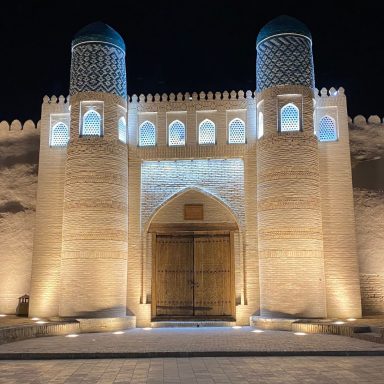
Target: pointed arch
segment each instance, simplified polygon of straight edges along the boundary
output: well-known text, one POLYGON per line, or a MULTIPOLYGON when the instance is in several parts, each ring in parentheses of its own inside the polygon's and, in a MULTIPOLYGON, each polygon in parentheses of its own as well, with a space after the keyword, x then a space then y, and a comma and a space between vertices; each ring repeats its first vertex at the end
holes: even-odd
POLYGON ((231 120, 229 124, 228 139, 229 144, 244 144, 245 142, 245 125, 244 121, 239 118, 233 118, 235 119, 231 120))
POLYGON ((179 120, 175 120, 169 125, 168 134, 168 142, 169 146, 181 146, 185 145, 185 136, 186 138, 185 125, 179 120))
POLYGON ((299 131, 300 129, 300 113, 298 107, 292 103, 288 103, 281 108, 280 115, 280 132, 295 131, 299 131))
POLYGON ((144 226, 144 232, 148 231, 154 219, 160 211, 168 206, 172 202, 176 199, 185 194, 191 191, 197 192, 210 198, 218 203, 229 213, 237 227, 239 230, 241 227, 239 218, 236 214, 225 201, 211 193, 210 192, 197 187, 187 187, 175 193, 169 197, 154 209, 154 210, 148 219, 144 226))
POLYGON ((58 122, 52 127, 51 131, 51 135, 50 146, 62 147, 67 145, 67 144, 69 140, 69 130, 67 125, 62 122, 58 122))
POLYGON ((198 140, 199 144, 215 144, 216 140, 216 133, 215 124, 209 119, 205 119, 199 124, 199 128, 198 132, 199 132, 198 136, 198 140))
POLYGON ((118 134, 119 140, 123 142, 124 143, 126 143, 126 122, 125 117, 120 117, 119 121, 118 122, 118 134))
POLYGON ((146 119, 139 127, 139 146, 155 146, 156 144, 156 132, 155 125, 151 122, 147 120, 146 119))
POLYGON ((318 135, 319 141, 337 141, 338 137, 337 136, 337 129, 335 120, 330 116, 329 115, 325 115, 320 119, 319 126, 319 131, 318 135))
POLYGON ((98 112, 94 110, 89 110, 91 111, 86 112, 83 117, 82 132, 82 136, 101 136, 101 116, 98 112))

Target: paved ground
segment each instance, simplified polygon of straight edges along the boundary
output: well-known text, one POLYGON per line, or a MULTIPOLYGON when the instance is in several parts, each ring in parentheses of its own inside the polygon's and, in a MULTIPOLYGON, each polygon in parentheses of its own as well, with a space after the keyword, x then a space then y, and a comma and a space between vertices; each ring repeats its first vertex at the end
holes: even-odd
POLYGON ((105 333, 97 333, 81 334, 74 338, 62 336, 41 337, 0 345, 0 355, 6 353, 91 353, 105 352, 116 353, 175 352, 240 351, 278 352, 291 351, 381 351, 384 355, 384 344, 380 344, 348 337, 325 334, 317 334, 297 335, 293 332, 281 331, 264 331, 256 334, 254 327, 243 327, 239 329, 225 328, 204 327, 202 328, 156 328, 148 330, 138 328, 127 330, 123 334, 105 333))
POLYGON ((209 357, 207 358, 129 359, 41 361, 24 361, 0 362, 0 384, 7 384, 20 383, 24 384, 49 383, 64 383, 69 384, 80 383, 99 384, 116 383, 139 383, 158 384, 162 383, 203 384, 235 383, 244 384, 250 383, 319 384, 356 384, 371 383, 377 384, 384 383, 384 357, 235 357, 231 358, 219 357, 209 357))

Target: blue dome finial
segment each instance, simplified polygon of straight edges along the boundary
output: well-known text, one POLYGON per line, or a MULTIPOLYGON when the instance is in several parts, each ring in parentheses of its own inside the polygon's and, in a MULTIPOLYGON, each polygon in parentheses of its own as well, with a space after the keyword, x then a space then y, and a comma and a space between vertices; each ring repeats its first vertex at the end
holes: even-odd
POLYGON ((257 37, 257 45, 264 40, 276 35, 283 34, 295 34, 302 35, 312 41, 312 37, 310 32, 306 25, 297 19, 286 15, 281 15, 270 21, 262 27, 257 37))
POLYGON ((108 25, 102 22, 96 22, 89 24, 76 33, 72 41, 72 47, 81 43, 93 41, 102 42, 112 44, 120 48, 125 52, 125 44, 123 39, 118 32, 108 25))

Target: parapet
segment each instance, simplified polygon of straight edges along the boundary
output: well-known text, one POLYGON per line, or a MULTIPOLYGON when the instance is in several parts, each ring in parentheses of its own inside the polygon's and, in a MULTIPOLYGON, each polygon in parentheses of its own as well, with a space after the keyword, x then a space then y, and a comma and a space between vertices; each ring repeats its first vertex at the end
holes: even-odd
POLYGON ((63 104, 61 105, 69 104, 69 96, 66 97, 66 98, 62 95, 61 95, 58 97, 54 95, 50 97, 46 95, 45 95, 43 99, 43 104, 63 104))
POLYGON ((360 125, 375 124, 377 125, 384 124, 384 118, 381 118, 377 115, 372 115, 368 117, 368 119, 362 115, 358 115, 353 118, 349 118, 349 122, 350 122, 356 125, 360 125))
POLYGON ((128 102, 135 103, 139 102, 140 103, 163 102, 188 101, 225 100, 237 100, 254 99, 255 95, 255 92, 249 90, 245 92, 241 90, 237 91, 233 91, 229 92, 228 91, 220 92, 203 92, 196 93, 198 92, 188 93, 190 92, 182 93, 180 92, 176 94, 172 93, 168 94, 164 93, 161 95, 157 93, 155 95, 149 94, 145 95, 141 94, 138 96, 135 94, 128 96, 128 102))
POLYGON ((23 123, 16 119, 10 123, 4 120, 0 122, 0 137, 5 137, 14 136, 18 135, 22 133, 27 134, 40 134, 40 120, 35 124, 32 120, 28 120, 23 123))

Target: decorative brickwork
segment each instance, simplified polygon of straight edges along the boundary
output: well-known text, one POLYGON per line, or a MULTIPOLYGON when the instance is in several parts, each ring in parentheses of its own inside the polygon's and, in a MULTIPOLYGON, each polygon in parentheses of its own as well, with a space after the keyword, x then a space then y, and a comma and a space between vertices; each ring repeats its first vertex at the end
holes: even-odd
POLYGON ((280 85, 302 85, 310 88, 314 88, 314 75, 311 42, 308 38, 296 35, 283 35, 273 37, 262 42, 257 47, 256 75, 257 87, 256 87, 258 93, 268 88, 280 85))
POLYGON ((126 83, 125 56, 125 52, 113 45, 100 43, 84 43, 74 47, 72 51, 71 73, 70 86, 70 94, 71 96, 77 93, 90 91, 97 92, 102 92, 115 94, 124 98, 127 98, 126 83))

